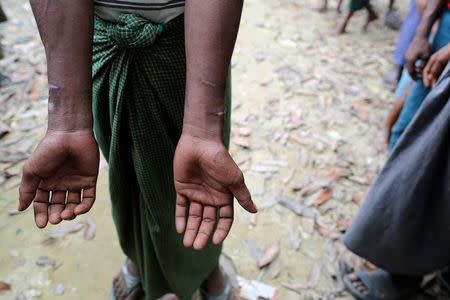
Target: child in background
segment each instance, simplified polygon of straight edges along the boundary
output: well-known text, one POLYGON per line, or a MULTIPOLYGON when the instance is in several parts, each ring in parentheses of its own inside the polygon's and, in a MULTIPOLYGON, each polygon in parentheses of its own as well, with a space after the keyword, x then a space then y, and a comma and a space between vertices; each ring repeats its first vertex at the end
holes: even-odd
MULTIPOLYGON (((327 12, 328 8, 328 0, 323 0, 323 5, 317 10, 322 13, 323 13, 327 12)), ((336 9, 339 14, 341 13, 341 9, 342 3, 343 0, 338 0, 338 3, 336 9)))
POLYGON ((367 10, 367 18, 366 22, 363 27, 363 30, 366 31, 370 23, 378 19, 378 16, 374 10, 370 2, 370 0, 350 0, 349 3, 349 7, 346 17, 345 15, 344 21, 338 30, 338 34, 342 34, 346 32, 346 28, 351 18, 353 17, 354 13, 360 10, 365 9, 367 10))

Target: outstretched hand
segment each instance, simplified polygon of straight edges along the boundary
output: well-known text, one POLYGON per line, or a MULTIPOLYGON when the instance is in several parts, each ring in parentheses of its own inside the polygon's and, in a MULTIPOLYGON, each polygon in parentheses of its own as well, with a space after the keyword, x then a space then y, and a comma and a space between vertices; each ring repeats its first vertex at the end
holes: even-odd
POLYGON ((174 175, 176 194, 176 226, 177 232, 184 235, 184 245, 199 250, 203 249, 211 237, 214 244, 219 244, 223 242, 230 230, 234 219, 233 202, 233 196, 244 209, 255 214, 257 210, 246 185, 242 172, 233 160, 224 145, 219 141, 211 141, 183 134, 177 147, 174 160, 174 175))
POLYGON ((24 166, 22 180, 19 191, 19 203, 18 210, 23 211, 33 203, 36 226, 40 228, 46 227, 47 223, 57 224, 64 220, 70 220, 81 214, 88 212, 91 208, 95 200, 96 185, 99 165, 99 154, 98 147, 91 130, 69 132, 61 131, 49 131, 24 166))
POLYGON ((430 88, 434 87, 443 71, 450 60, 450 46, 448 45, 432 55, 423 70, 423 82, 425 87, 430 88))

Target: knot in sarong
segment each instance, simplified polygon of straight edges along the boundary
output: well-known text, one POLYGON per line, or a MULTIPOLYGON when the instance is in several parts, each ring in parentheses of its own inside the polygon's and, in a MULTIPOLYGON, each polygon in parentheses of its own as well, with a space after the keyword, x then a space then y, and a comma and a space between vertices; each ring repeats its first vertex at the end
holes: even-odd
POLYGON ((164 24, 154 24, 143 18, 132 14, 123 14, 119 16, 117 23, 104 23, 107 34, 110 40, 114 42, 119 48, 143 48, 151 46, 159 35, 164 31, 164 24))

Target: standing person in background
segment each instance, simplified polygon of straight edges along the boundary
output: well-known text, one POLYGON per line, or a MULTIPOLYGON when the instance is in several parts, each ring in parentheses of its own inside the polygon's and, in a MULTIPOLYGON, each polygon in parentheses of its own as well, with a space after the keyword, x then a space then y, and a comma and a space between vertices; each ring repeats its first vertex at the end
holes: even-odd
MULTIPOLYGON (((323 4, 322 5, 318 10, 319 12, 324 13, 328 11, 328 0, 323 0, 323 4)), ((336 6, 336 10, 340 15, 341 11, 341 8, 343 0, 338 0, 337 7, 336 6)))
POLYGON ((367 11, 367 17, 366 22, 363 27, 363 30, 366 31, 370 23, 378 19, 378 16, 373 8, 373 7, 370 2, 370 0, 349 0, 349 6, 348 11, 345 17, 343 22, 339 28, 337 34, 341 34, 345 33, 349 22, 353 16, 355 12, 364 9, 367 11))
POLYGON ((424 68, 430 56, 436 53, 450 43, 450 11, 447 0, 429 0, 427 4, 419 26, 418 26, 415 37, 411 43, 406 55, 406 66, 409 74, 415 82, 410 94, 406 100, 403 108, 397 121, 391 130, 390 147, 392 149, 411 121, 431 89, 424 85, 422 78, 424 68), (439 23, 437 31, 430 45, 430 37, 433 26, 439 18, 439 23))
MULTIPOLYGON (((407 67, 409 73, 415 82, 400 114, 391 132, 389 148, 392 149, 409 124, 432 87, 450 59, 450 46, 446 46, 450 43, 450 8, 447 0, 428 0, 421 21, 413 41, 410 46, 406 57, 407 67), (434 24, 440 18, 437 32, 430 46, 429 39, 434 24), (423 64, 418 64, 421 60, 423 64)), ((394 274, 384 269, 375 269, 377 270, 351 273, 343 276, 346 288, 358 299, 363 300, 383 299, 388 300, 398 300, 410 296, 420 288, 423 275, 394 274)), ((360 245, 354 241, 359 239, 353 233, 344 236, 344 241, 351 250, 370 247, 368 244, 360 245)), ((420 240, 420 233, 407 232, 406 234, 417 235, 417 239, 420 240)), ((379 219, 380 224, 386 223, 384 219, 379 219)), ((443 280, 449 277, 442 275, 443 280)), ((378 212, 369 212, 374 214, 378 212)))
POLYGON ((418 6, 422 6, 426 4, 426 0, 425 1, 417 0, 410 0, 408 12, 406 17, 401 27, 399 35, 396 44, 395 48, 392 55, 392 62, 394 63, 394 67, 387 75, 384 79, 384 82, 388 85, 394 87, 396 86, 402 74, 403 68, 406 62, 406 54, 409 47, 414 38, 418 26, 419 26, 421 18, 419 11, 418 6))
POLYGON ((229 67, 239 26, 243 0, 175 1, 151 0, 117 1, 97 0, 30 0, 47 55, 49 90, 48 132, 24 166, 19 199, 19 210, 24 210, 33 203, 36 225, 40 228, 74 218, 89 211, 94 203, 99 162, 99 146, 109 164, 109 178, 112 213, 122 249, 128 258, 114 281, 110 299, 138 299, 142 293, 147 300, 156 299, 172 292, 182 300, 189 299, 199 287, 205 299, 218 300, 233 298, 233 292, 229 281, 219 265, 221 246, 233 223, 233 195, 248 212, 256 213, 256 209, 241 172, 227 150, 230 126, 230 94, 229 67))

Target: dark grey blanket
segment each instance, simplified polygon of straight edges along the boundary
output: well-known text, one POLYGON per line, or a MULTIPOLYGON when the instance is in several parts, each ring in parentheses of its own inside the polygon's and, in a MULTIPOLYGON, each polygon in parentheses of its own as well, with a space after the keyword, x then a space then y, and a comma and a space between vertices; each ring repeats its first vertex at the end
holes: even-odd
POLYGON ((343 238, 344 243, 352 252, 393 273, 414 275, 427 273, 441 268, 450 263, 450 98, 450 73, 447 67, 442 77, 437 85, 430 93, 412 122, 396 145, 351 226, 343 238))

